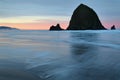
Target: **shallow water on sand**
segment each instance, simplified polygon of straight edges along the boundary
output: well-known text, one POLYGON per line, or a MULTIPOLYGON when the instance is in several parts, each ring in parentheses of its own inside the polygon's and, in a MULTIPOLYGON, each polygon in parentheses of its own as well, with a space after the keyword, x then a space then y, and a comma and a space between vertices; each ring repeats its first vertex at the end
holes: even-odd
POLYGON ((1 30, 0 33, 0 80, 120 80, 120 30, 115 30, 85 31, 30 31, 22 30, 24 31, 11 30, 7 30, 5 31, 1 30))

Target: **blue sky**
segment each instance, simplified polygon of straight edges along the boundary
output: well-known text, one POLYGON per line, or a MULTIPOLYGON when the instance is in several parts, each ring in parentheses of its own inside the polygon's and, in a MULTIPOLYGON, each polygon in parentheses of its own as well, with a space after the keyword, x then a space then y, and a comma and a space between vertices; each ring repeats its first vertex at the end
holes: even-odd
MULTIPOLYGON (((14 28, 15 27, 17 27, 17 24, 23 23, 27 24, 32 23, 36 23, 38 24, 35 29, 44 29, 41 24, 41 26, 37 26, 39 25, 38 23, 46 22, 43 24, 47 24, 48 21, 49 23, 45 28, 48 26, 49 27, 48 25, 55 24, 59 23, 64 24, 66 24, 62 26, 65 28, 66 28, 69 22, 71 16, 74 10, 78 5, 82 3, 87 5, 95 10, 104 26, 108 27, 108 28, 114 24, 118 27, 116 28, 120 28, 120 0, 98 0, 100 1, 94 0, 0 0, 0 21, 1 25, 6 24, 8 25, 12 24, 14 28), (16 24, 16 26, 14 26, 13 24, 16 24), (51 21, 51 24, 50 23, 51 21)), ((29 30, 29 26, 24 26, 27 30, 28 28, 29 30)), ((32 26, 30 26, 30 27, 32 30, 32 26)), ((23 26, 19 27, 19 28, 23 27, 23 26)))

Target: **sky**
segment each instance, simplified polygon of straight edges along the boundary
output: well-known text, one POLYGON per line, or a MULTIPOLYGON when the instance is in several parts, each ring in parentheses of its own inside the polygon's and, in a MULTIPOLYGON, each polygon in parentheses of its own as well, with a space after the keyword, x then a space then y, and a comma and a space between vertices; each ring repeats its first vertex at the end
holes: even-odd
POLYGON ((65 29, 66 29, 69 24, 70 19, 73 12, 76 8, 76 7, 82 3, 85 4, 93 9, 98 14, 99 18, 104 26, 109 29, 113 25, 115 25, 117 29, 120 29, 120 0, 0 0, 0 26, 10 26, 16 28, 28 30, 48 30, 51 25, 55 25, 58 23, 60 23, 61 27, 65 29))

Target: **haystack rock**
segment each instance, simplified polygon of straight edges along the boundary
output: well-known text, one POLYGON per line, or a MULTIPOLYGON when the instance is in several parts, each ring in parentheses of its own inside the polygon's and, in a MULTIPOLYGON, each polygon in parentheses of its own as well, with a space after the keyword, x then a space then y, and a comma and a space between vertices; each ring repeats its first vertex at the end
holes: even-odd
POLYGON ((73 15, 72 16, 68 27, 67 30, 105 30, 104 26, 102 25, 95 11, 89 7, 83 4, 82 4, 78 6, 73 13, 73 15))
POLYGON ((58 24, 55 26, 52 25, 50 28, 50 30, 63 30, 60 26, 60 24, 58 24))

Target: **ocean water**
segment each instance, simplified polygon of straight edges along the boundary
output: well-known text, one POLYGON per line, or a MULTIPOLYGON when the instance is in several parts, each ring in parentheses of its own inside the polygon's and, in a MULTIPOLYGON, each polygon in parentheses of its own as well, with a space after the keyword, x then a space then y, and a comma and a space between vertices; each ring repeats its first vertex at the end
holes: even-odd
POLYGON ((90 30, 86 31, 42 31, 16 30, 0 30, 0 80, 120 80, 120 30, 103 30, 95 31, 90 30))

